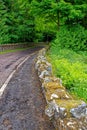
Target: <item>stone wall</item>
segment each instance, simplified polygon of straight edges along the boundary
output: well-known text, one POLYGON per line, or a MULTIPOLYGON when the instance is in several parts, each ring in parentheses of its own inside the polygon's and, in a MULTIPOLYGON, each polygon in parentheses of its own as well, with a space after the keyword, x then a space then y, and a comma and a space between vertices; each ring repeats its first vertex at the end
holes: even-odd
POLYGON ((11 50, 21 48, 25 48, 39 45, 46 45, 48 43, 42 43, 44 42, 35 43, 32 42, 28 43, 23 43, 9 44, 4 44, 0 45, 0 52, 7 50, 11 50))
POLYGON ((21 48, 26 48, 33 45, 33 43, 29 43, 28 45, 28 43, 20 44, 21 43, 17 44, 18 43, 14 44, 4 44, 0 45, 0 52, 3 51, 7 50, 11 50, 21 48))
POLYGON ((52 70, 52 66, 51 65, 47 60, 45 56, 46 50, 47 49, 43 49, 41 50, 40 50, 37 58, 36 61, 35 67, 38 73, 39 78, 42 84, 41 88, 42 86, 43 93, 45 97, 47 104, 45 111, 45 113, 53 123, 55 127, 56 130, 87 130, 87 105, 84 101, 75 99, 70 95, 62 84, 62 82, 60 78, 55 78, 57 77, 53 76, 52 70))

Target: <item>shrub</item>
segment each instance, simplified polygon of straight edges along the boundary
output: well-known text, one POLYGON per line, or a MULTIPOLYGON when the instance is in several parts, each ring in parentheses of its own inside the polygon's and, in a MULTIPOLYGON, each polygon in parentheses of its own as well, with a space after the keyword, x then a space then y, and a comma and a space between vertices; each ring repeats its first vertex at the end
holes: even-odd
POLYGON ((54 46, 64 48, 70 48, 76 51, 82 50, 83 51, 87 51, 87 30, 85 30, 82 26, 78 25, 76 26, 75 24, 75 26, 69 29, 68 27, 62 27, 58 33, 57 34, 56 38, 52 44, 54 46))

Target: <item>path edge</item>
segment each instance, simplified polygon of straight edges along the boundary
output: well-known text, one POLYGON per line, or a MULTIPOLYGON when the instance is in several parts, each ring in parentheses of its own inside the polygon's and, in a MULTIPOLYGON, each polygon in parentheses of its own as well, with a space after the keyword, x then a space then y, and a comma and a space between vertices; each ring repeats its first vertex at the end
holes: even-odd
POLYGON ((31 55, 34 55, 32 54, 30 55, 29 55, 26 57, 25 57, 23 61, 18 64, 16 68, 12 71, 6 80, 3 84, 0 89, 0 98, 1 98, 8 84, 13 76, 20 67, 29 59, 31 55))

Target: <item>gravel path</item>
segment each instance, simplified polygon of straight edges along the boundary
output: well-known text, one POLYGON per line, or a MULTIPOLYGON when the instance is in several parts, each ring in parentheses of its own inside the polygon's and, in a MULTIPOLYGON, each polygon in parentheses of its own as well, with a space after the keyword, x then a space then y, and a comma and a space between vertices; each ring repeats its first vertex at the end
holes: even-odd
POLYGON ((30 57, 20 68, 14 75, 6 88, 6 89, 1 99, 0 100, 0 130, 54 130, 54 128, 51 123, 44 114, 44 110, 46 103, 40 86, 40 82, 38 79, 37 73, 34 68, 34 61, 36 57, 36 53, 33 54, 35 55, 30 56, 30 57))

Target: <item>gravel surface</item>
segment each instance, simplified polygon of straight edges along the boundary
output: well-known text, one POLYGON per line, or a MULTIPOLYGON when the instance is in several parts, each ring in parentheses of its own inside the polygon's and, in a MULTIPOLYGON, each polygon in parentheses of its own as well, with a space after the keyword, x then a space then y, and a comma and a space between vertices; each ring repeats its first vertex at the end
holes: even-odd
MULTIPOLYGON (((0 130, 54 130, 54 128, 52 124, 45 115, 44 112, 45 107, 46 103, 40 86, 41 85, 37 75, 37 73, 34 68, 34 61, 36 57, 36 53, 33 54, 35 55, 30 56, 30 57, 17 71, 14 75, 6 88, 6 89, 1 99, 0 100, 0 130)), ((33 51, 30 52, 34 52, 34 49, 33 51)))

